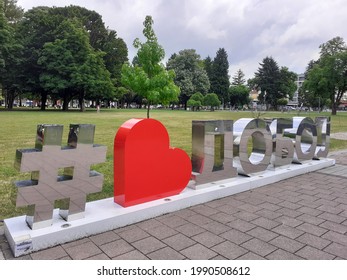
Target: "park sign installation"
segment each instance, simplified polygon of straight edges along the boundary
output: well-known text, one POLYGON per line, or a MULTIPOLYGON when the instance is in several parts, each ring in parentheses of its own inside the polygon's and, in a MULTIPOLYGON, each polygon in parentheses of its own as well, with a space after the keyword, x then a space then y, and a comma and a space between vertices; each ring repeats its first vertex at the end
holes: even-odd
MULTIPOLYGON (((301 173, 290 173, 290 166, 302 166, 311 165, 319 159, 327 157, 330 143, 330 117, 317 117, 314 122, 310 117, 294 117, 273 119, 243 118, 236 121, 226 120, 192 121, 192 154, 191 159, 184 150, 171 147, 168 132, 163 124, 153 119, 129 119, 118 129, 114 141, 114 189, 113 208, 104 208, 86 212, 86 194, 102 191, 103 174, 90 170, 91 165, 104 162, 106 158, 106 147, 94 144, 95 126, 90 124, 70 124, 67 146, 61 147, 63 126, 42 124, 37 126, 35 149, 17 149, 15 165, 20 172, 31 172, 31 180, 15 182, 18 189, 17 206, 28 206, 27 216, 20 221, 28 226, 28 230, 34 233, 39 229, 52 228, 55 223, 54 212, 66 223, 61 228, 73 226, 73 221, 88 220, 89 212, 98 211, 97 218, 92 218, 93 223, 100 222, 102 213, 111 212, 116 216, 118 211, 122 217, 128 211, 131 218, 122 221, 105 218, 106 225, 102 226, 98 223, 99 230, 90 231, 85 228, 78 230, 77 225, 72 235, 78 238, 93 234, 172 211, 249 189, 250 187, 243 188, 244 178, 254 178, 259 181, 269 173, 273 172, 276 181, 301 173), (214 187, 220 183, 220 187, 233 186, 214 193, 214 187), (158 212, 150 210, 148 216, 143 213, 152 206, 159 208, 158 212), (167 204, 158 206, 161 200, 178 205, 167 204), (59 201, 59 209, 54 209, 55 201, 59 201), (185 198, 178 202, 181 196, 185 198)), ((35 250, 41 249, 50 245, 33 245, 33 234, 26 234, 27 238, 22 239, 24 229, 16 231, 18 221, 7 219, 5 223, 5 233, 16 256, 35 250)), ((50 246, 69 241, 65 236, 57 238, 50 246)), ((270 182, 266 179, 260 186, 270 182)), ((99 204, 98 200, 89 204, 99 204)))

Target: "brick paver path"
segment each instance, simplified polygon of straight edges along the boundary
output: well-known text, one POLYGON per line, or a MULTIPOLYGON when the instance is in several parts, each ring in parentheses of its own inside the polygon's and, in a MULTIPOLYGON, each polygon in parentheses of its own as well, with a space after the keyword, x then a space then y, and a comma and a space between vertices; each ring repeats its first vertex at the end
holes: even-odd
MULTIPOLYGON (((347 259, 347 151, 340 151, 329 156, 336 159, 336 166, 292 178, 256 189, 199 205, 128 226, 26 255, 15 259, 124 259, 177 259, 273 259, 277 260, 300 259, 320 260, 347 259)), ((0 230, 0 260, 14 258, 4 237, 0 230)))

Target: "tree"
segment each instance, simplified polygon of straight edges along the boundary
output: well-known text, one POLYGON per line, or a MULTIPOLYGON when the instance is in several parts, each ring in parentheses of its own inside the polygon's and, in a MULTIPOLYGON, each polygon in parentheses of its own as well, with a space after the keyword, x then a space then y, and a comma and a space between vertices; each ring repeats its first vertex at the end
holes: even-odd
POLYGON ((175 84, 181 89, 180 102, 184 104, 185 110, 187 107, 187 102, 192 94, 199 92, 203 94, 207 93, 210 87, 210 83, 205 69, 202 67, 201 62, 200 55, 198 55, 194 49, 185 49, 187 50, 182 50, 177 54, 173 54, 170 58, 167 63, 167 69, 175 71, 176 75, 175 80, 175 84))
POLYGON ((146 16, 144 23, 143 35, 147 39, 145 43, 141 43, 139 39, 135 39, 133 44, 136 49, 138 49, 137 56, 139 65, 132 66, 128 63, 125 63, 122 68, 122 76, 121 81, 124 86, 139 94, 147 100, 147 118, 149 118, 150 105, 159 103, 166 104, 178 100, 178 96, 180 91, 178 87, 174 84, 175 72, 172 70, 167 71, 161 62, 165 55, 164 49, 158 43, 158 41, 152 26, 154 22, 151 16, 146 16))
POLYGON ((17 0, 3 0, 3 5, 4 11, 3 11, 5 16, 7 20, 10 24, 14 24, 18 22, 18 21, 22 19, 24 13, 24 9, 21 7, 17 5, 17 0))
MULTIPOLYGON (((280 92, 283 96, 282 98, 292 99, 295 91, 297 90, 297 86, 295 82, 295 81, 297 78, 297 74, 291 71, 286 67, 281 67, 280 72, 279 90, 280 92)), ((282 104, 277 104, 280 105, 284 105, 282 104)))
POLYGON ((201 93, 194 93, 190 98, 187 103, 187 106, 191 107, 194 112, 195 109, 200 110, 198 109, 202 106, 204 97, 201 93))
POLYGON ((248 104, 250 103, 249 92, 250 91, 248 87, 244 85, 232 85, 229 89, 230 102, 232 106, 241 107, 244 105, 248 104))
POLYGON ((237 86, 244 85, 246 82, 245 77, 244 79, 245 75, 241 69, 239 69, 235 74, 232 79, 232 84, 233 86, 237 86))
POLYGON ((318 100, 321 106, 323 100, 329 99, 332 107, 332 115, 336 115, 339 104, 343 95, 347 90, 347 45, 341 37, 336 37, 319 46, 320 50, 320 58, 315 62, 311 62, 307 71, 306 79, 304 82, 303 87, 304 93, 312 99, 318 100))
POLYGON ((204 95, 203 104, 205 106, 210 106, 210 110, 213 111, 215 107, 219 107, 221 104, 221 102, 218 97, 217 94, 213 93, 208 93, 205 97, 204 95))
POLYGON ((212 65, 212 74, 210 78, 211 88, 210 86, 210 91, 216 93, 219 98, 222 102, 224 109, 229 102, 228 91, 230 84, 229 78, 230 78, 228 73, 229 69, 228 55, 224 48, 220 48, 217 52, 212 65))

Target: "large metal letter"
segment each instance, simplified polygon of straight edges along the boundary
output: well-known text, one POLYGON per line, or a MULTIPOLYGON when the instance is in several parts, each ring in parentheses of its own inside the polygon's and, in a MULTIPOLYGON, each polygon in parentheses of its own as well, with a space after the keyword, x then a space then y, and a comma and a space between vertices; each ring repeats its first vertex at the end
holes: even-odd
POLYGON ((245 175, 266 170, 270 162, 272 151, 272 136, 269 128, 265 121, 261 119, 242 118, 234 123, 234 166, 236 166, 239 173, 245 175), (250 140, 252 140, 252 147, 249 147, 250 140), (251 149, 249 153, 249 149, 251 149))
POLYGON ((237 176, 236 168, 233 167, 233 120, 219 120, 217 121, 193 121, 192 126, 192 171, 199 174, 193 176, 197 184, 201 184, 226 179, 237 176))
POLYGON ((273 144, 273 153, 271 159, 272 164, 275 168, 281 166, 291 164, 293 160, 294 152, 294 145, 293 141, 289 138, 283 136, 284 130, 293 127, 293 120, 285 118, 280 118, 276 119, 273 119, 271 123, 270 128, 272 134, 273 144))
POLYGON ((329 151, 330 139, 330 117, 316 117, 315 121, 317 130, 317 146, 316 150, 315 155, 316 158, 325 157, 327 157, 329 151))

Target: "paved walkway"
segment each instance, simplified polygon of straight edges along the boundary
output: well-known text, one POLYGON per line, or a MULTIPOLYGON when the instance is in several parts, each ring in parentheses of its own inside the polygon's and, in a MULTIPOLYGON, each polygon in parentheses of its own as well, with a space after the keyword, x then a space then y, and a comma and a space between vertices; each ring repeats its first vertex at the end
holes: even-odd
MULTIPOLYGON (((292 178, 256 189, 182 210, 118 229, 47 249, 17 258, 38 260, 43 259, 137 259, 239 259, 323 259, 347 259, 347 151, 341 151, 329 156, 336 159, 336 166, 292 178)), ((13 259, 12 253, 0 228, 0 259, 13 259)))

